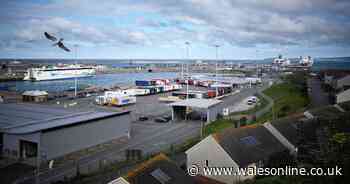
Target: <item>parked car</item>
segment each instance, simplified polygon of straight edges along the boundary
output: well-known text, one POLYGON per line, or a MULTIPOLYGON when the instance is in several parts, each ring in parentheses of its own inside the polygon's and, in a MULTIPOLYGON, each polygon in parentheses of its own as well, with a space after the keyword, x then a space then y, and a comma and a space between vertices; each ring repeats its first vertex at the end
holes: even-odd
POLYGON ((139 121, 147 121, 149 118, 146 116, 141 116, 140 118, 139 116, 139 121))
POLYGON ((172 116, 170 115, 165 115, 161 117, 165 119, 168 121, 172 120, 172 116))
POLYGON ((160 123, 166 123, 170 121, 171 120, 168 120, 162 117, 157 117, 159 118, 155 118, 154 121, 160 123))
POLYGON ((248 100, 247 103, 247 105, 253 105, 255 103, 251 100, 248 100))

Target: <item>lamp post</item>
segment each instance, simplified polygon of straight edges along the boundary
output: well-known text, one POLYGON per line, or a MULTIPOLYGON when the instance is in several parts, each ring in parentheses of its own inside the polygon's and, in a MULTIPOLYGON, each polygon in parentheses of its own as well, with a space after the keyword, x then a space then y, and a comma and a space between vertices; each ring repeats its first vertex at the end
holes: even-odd
MULTIPOLYGON (((77 72, 75 69, 75 83, 74 92, 76 98, 77 96, 77 87, 78 83, 77 78, 77 72)), ((75 64, 76 66, 74 67, 77 67, 77 51, 78 45, 76 44, 74 44, 75 52, 75 64)))
POLYGON ((190 44, 189 42, 185 42, 186 46, 187 59, 188 59, 186 67, 187 67, 187 75, 186 79, 187 77, 186 88, 186 101, 189 97, 189 93, 188 95, 189 91, 189 56, 190 58, 189 54, 190 56, 189 50, 190 44))
POLYGON ((216 97, 218 97, 218 69, 217 71, 218 63, 218 50, 220 46, 221 45, 214 45, 216 50, 216 58, 215 73, 216 87, 216 97))

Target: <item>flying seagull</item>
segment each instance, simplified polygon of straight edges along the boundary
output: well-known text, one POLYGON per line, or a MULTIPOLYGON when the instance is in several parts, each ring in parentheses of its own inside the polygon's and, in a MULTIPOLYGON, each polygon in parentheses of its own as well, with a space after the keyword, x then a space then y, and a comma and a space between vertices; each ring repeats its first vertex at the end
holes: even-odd
POLYGON ((50 40, 54 42, 56 42, 56 43, 53 44, 53 46, 57 46, 62 49, 68 52, 70 52, 70 49, 69 49, 64 45, 62 41, 64 40, 61 38, 60 38, 58 42, 55 41, 57 41, 57 38, 55 36, 48 34, 50 33, 44 32, 45 37, 50 40))
POLYGON ((57 41, 57 38, 53 36, 46 32, 44 32, 45 37, 50 40, 54 42, 57 41))

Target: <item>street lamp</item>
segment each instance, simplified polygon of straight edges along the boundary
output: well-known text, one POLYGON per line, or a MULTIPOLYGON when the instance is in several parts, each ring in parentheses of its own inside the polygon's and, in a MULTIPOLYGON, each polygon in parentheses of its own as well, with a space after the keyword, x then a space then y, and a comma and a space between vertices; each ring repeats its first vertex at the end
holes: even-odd
MULTIPOLYGON (((76 98, 77 96, 77 87, 78 83, 77 78, 77 72, 75 69, 75 83, 74 92, 76 98)), ((77 67, 77 53, 78 45, 76 44, 74 44, 75 52, 75 67, 77 67)))
POLYGON ((220 46, 221 45, 214 45, 216 50, 216 63, 215 67, 216 65, 215 69, 215 73, 216 87, 216 97, 218 97, 218 69, 217 71, 218 63, 218 50, 220 46))
POLYGON ((188 95, 189 91, 189 56, 190 58, 189 53, 190 55, 189 50, 190 44, 189 42, 185 42, 186 46, 187 59, 188 59, 186 66, 187 68, 187 80, 186 85, 187 83, 186 88, 186 99, 190 98, 189 97, 189 93, 188 95))

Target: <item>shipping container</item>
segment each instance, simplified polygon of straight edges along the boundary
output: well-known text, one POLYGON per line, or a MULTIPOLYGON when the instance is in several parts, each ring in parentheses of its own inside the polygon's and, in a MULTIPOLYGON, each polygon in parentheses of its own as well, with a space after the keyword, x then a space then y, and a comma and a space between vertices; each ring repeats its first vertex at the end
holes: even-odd
POLYGON ((138 88, 134 89, 134 94, 137 96, 149 95, 150 93, 150 89, 141 89, 138 88))
POLYGON ((136 97, 134 96, 115 96, 111 98, 107 98, 107 103, 108 103, 115 106, 121 106, 125 105, 132 104, 136 103, 136 97))
POLYGON ((208 93, 208 98, 212 98, 216 97, 216 91, 212 90, 208 91, 207 95, 208 93))
POLYGON ((155 81, 140 80, 136 80, 135 82, 136 86, 150 86, 155 85, 155 81))

